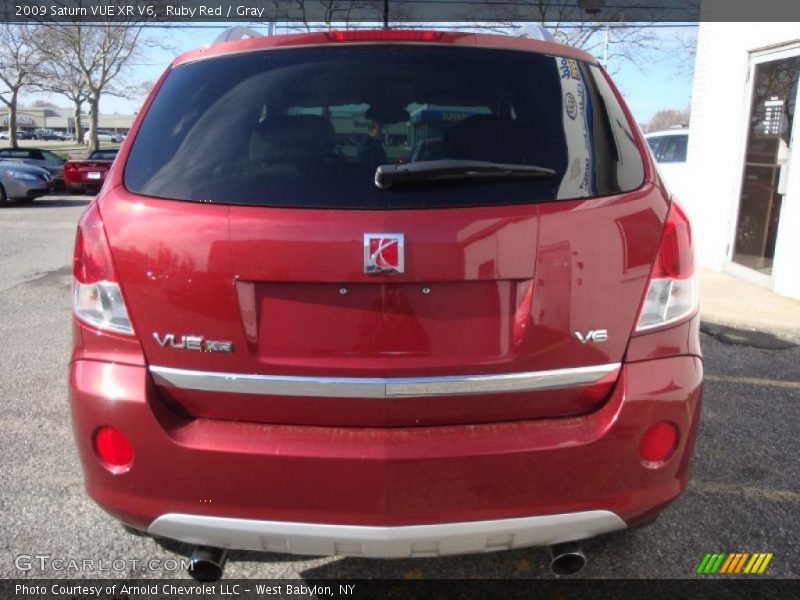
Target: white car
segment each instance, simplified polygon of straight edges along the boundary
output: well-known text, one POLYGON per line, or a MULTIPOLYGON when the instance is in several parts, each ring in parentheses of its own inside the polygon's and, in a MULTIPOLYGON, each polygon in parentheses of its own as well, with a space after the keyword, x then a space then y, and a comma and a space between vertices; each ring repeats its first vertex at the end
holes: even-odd
POLYGON ((690 183, 688 178, 687 161, 687 149, 689 137, 692 133, 686 128, 680 128, 648 133, 644 136, 648 143, 658 163, 658 170, 670 191, 680 200, 685 199, 690 183))
MULTIPOLYGON (((98 130, 97 135, 98 141, 102 142, 121 143, 124 139, 122 134, 118 134, 111 132, 103 130, 98 130)), ((88 142, 89 134, 88 129, 84 134, 83 139, 84 143, 88 142)))

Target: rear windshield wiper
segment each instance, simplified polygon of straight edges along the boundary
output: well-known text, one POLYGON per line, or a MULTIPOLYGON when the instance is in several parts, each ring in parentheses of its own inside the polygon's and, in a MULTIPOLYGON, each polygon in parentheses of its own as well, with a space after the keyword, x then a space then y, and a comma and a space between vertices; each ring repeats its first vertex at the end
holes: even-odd
POLYGON ((480 178, 529 177, 536 178, 551 177, 555 174, 555 170, 539 166, 520 164, 507 164, 484 161, 466 160, 434 160, 401 164, 387 164, 378 166, 375 173, 375 185, 382 190, 388 189, 392 186, 415 182, 480 178))

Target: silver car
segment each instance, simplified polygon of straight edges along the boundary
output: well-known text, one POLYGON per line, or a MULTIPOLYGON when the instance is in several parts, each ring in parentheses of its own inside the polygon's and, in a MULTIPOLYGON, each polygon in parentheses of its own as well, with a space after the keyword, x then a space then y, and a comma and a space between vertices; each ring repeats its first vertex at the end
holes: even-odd
POLYGON ((49 193, 54 188, 54 182, 51 175, 46 169, 13 162, 0 161, 0 207, 11 199, 23 202, 30 202, 39 197, 49 193))
POLYGON ((0 150, 0 161, 7 162, 15 162, 47 169, 58 184, 63 183, 63 166, 66 161, 50 150, 35 148, 4 148, 0 150))

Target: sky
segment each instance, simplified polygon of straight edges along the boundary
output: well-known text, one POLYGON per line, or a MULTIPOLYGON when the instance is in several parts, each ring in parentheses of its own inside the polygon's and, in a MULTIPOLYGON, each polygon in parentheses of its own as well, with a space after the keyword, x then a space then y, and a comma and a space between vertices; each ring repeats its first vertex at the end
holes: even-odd
MULTIPOLYGON (((664 109, 683 109, 689 106, 691 98, 692 78, 691 65, 679 69, 680 65, 671 64, 670 52, 650 51, 641 53, 638 66, 624 61, 611 60, 609 70, 638 122, 645 123, 658 111, 664 109)), ((168 45, 167 49, 147 48, 143 56, 137 60, 130 69, 127 76, 131 84, 144 81, 154 82, 174 57, 181 53, 211 43, 224 29, 236 24, 227 23, 220 26, 210 23, 174 23, 178 27, 167 29, 152 28, 145 31, 148 37, 168 45)), ((101 99, 100 113, 105 114, 132 114, 137 111, 143 99, 132 100, 107 96, 101 99)), ((694 28, 653 28, 654 35, 667 47, 679 35, 692 35, 694 28)), ((60 106, 67 106, 65 98, 55 96, 48 99, 60 106)), ((42 97, 29 95, 23 102, 42 97)), ((266 27, 256 28, 266 34, 266 27)), ((281 24, 276 33, 283 33, 281 24)))

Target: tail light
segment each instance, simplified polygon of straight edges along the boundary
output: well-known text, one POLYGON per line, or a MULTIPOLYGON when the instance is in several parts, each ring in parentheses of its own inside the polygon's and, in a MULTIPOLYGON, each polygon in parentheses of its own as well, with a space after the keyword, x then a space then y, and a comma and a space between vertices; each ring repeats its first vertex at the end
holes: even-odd
POLYGON ((93 438, 93 446, 98 457, 107 469, 116 474, 125 472, 130 468, 133 462, 133 449, 129 440, 122 432, 114 428, 108 426, 104 426, 95 431, 93 438))
POLYGON ((678 432, 676 427, 671 423, 663 421, 652 426, 646 431, 641 440, 639 450, 641 458, 648 463, 657 463, 665 461, 671 456, 677 446, 678 438, 678 432))
POLYGON ((105 233, 102 220, 96 203, 92 203, 79 222, 77 231, 73 262, 73 310, 76 317, 87 324, 102 330, 130 335, 134 333, 120 289, 112 260, 110 248, 105 233))
POLYGON ((381 29, 383 30, 350 30, 329 32, 325 35, 332 41, 341 42, 361 42, 384 41, 437 41, 443 38, 444 33, 439 31, 417 30, 381 29))
POLYGON ((636 328, 637 332, 646 331, 669 325, 692 315, 697 311, 699 302, 690 223, 682 209, 673 201, 667 217, 658 252, 652 271, 648 288, 636 328))

